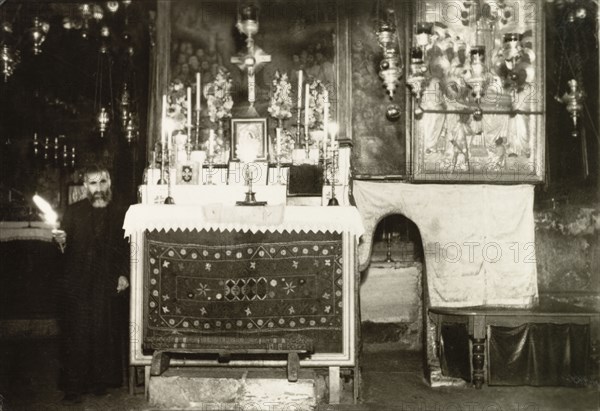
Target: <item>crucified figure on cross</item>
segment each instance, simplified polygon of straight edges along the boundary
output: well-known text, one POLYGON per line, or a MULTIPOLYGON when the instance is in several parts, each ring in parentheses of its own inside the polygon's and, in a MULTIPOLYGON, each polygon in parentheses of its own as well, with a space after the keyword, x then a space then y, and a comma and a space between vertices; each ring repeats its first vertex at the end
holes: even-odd
POLYGON ((244 7, 241 14, 245 17, 239 17, 236 26, 239 31, 247 36, 246 43, 248 49, 231 58, 231 63, 236 64, 242 71, 246 71, 248 76, 248 99, 251 109, 254 105, 255 99, 255 88, 256 86, 255 75, 265 63, 271 62, 271 56, 266 53, 259 47, 255 45, 254 40, 252 36, 258 32, 259 25, 258 22, 257 11, 253 5, 249 5, 244 7))

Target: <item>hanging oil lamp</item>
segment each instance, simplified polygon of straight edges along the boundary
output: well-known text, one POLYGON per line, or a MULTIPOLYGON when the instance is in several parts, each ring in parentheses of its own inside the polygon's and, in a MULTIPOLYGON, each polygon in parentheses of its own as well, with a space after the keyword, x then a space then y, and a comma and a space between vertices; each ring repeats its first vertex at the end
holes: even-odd
POLYGON ((12 44, 12 25, 7 22, 1 22, 2 25, 0 35, 0 71, 4 78, 4 82, 7 82, 9 77, 12 75, 16 67, 20 61, 20 53, 12 44))
POLYGON ((580 87, 578 83, 575 79, 568 80, 569 91, 564 94, 561 98, 557 98, 557 102, 558 101, 566 105, 566 111, 570 114, 573 124, 574 129, 571 134, 574 138, 578 136, 577 125, 577 120, 583 108, 583 101, 585 97, 585 93, 580 87))
POLYGON ((48 33, 50 26, 47 22, 43 21, 38 17, 34 17, 33 21, 33 25, 30 31, 30 35, 32 40, 33 46, 33 51, 34 55, 38 55, 42 52, 41 45, 45 42, 46 38, 46 34, 48 33))
POLYGON ((109 115, 105 107, 101 107, 101 110, 97 118, 99 127, 100 135, 102 137, 104 137, 104 135, 107 129, 109 121, 110 121, 109 115))

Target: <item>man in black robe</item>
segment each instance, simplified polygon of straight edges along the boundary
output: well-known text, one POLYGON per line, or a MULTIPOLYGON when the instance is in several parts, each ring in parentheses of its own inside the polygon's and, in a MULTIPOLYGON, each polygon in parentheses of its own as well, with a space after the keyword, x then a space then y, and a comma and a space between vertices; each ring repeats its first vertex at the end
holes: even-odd
POLYGON ((97 395, 105 395, 107 387, 120 386, 125 352, 124 338, 127 324, 127 312, 124 308, 125 299, 124 292, 128 287, 128 249, 122 226, 125 213, 112 203, 111 178, 106 168, 94 167, 84 171, 84 182, 87 198, 70 205, 65 212, 62 223, 64 231, 55 235, 55 240, 65 246, 65 267, 59 302, 63 310, 61 326, 62 348, 62 364, 61 387, 65 394, 64 402, 79 403, 82 394, 92 392, 97 395))

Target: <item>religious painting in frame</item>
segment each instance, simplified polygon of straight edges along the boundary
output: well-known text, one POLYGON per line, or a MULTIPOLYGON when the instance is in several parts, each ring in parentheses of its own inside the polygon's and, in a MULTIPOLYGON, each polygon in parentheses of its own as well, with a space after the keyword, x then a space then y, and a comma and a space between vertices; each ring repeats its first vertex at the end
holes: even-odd
POLYGON ((449 0, 428 0, 417 3, 412 29, 412 44, 408 52, 410 65, 406 83, 412 87, 413 95, 409 109, 412 113, 411 129, 412 141, 411 159, 412 175, 415 181, 495 183, 511 184, 543 182, 545 170, 545 120, 544 21, 543 2, 539 0, 528 0, 517 2, 500 2, 484 0, 480 2, 456 2, 449 0), (421 78, 415 74, 420 68, 424 74, 421 78), (422 89, 415 99, 415 87, 422 89))
MULTIPOLYGON (((351 126, 347 120, 350 104, 339 104, 348 101, 347 79, 350 74, 347 59, 348 17, 339 0, 300 0, 293 2, 270 0, 260 2, 258 14, 259 30, 253 37, 255 53, 259 53, 262 61, 253 67, 254 77, 254 102, 250 103, 248 68, 246 62, 250 61, 245 34, 241 34, 236 27, 240 2, 233 0, 177 0, 171 1, 157 0, 156 43, 153 58, 153 96, 151 104, 152 115, 150 138, 155 139, 160 129, 161 97, 172 82, 177 81, 192 88, 195 116, 197 81, 197 74, 200 73, 200 144, 206 147, 210 128, 217 130, 217 121, 208 108, 207 90, 223 68, 231 80, 231 95, 234 107, 219 120, 225 126, 223 136, 217 135, 226 150, 231 148, 231 132, 228 128, 230 118, 257 117, 270 117, 268 111, 273 81, 276 72, 287 74, 290 81, 292 104, 291 117, 283 120, 283 128, 294 136, 298 144, 304 144, 304 135, 298 136, 298 104, 302 106, 300 130, 303 130, 304 114, 304 87, 299 87, 299 70, 303 71, 302 86, 319 79, 329 92, 331 118, 341 125, 338 135, 340 141, 350 138, 351 126)), ((149 146, 153 147, 155 142, 151 140, 149 146)))
POLYGON ((253 157, 251 161, 266 161, 268 157, 267 126, 267 118, 245 118, 241 119, 231 119, 231 160, 236 161, 243 160, 249 153, 253 157))

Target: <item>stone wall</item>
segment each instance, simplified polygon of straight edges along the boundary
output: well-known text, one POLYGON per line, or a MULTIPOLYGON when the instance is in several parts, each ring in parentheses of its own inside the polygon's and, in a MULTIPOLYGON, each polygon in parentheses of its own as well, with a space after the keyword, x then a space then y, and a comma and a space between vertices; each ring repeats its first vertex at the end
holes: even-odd
POLYGON ((535 211, 536 229, 536 255, 540 298, 548 298, 588 308, 600 309, 600 243, 599 239, 600 223, 600 207, 596 204, 588 206, 563 204, 549 208, 542 209, 535 211))

